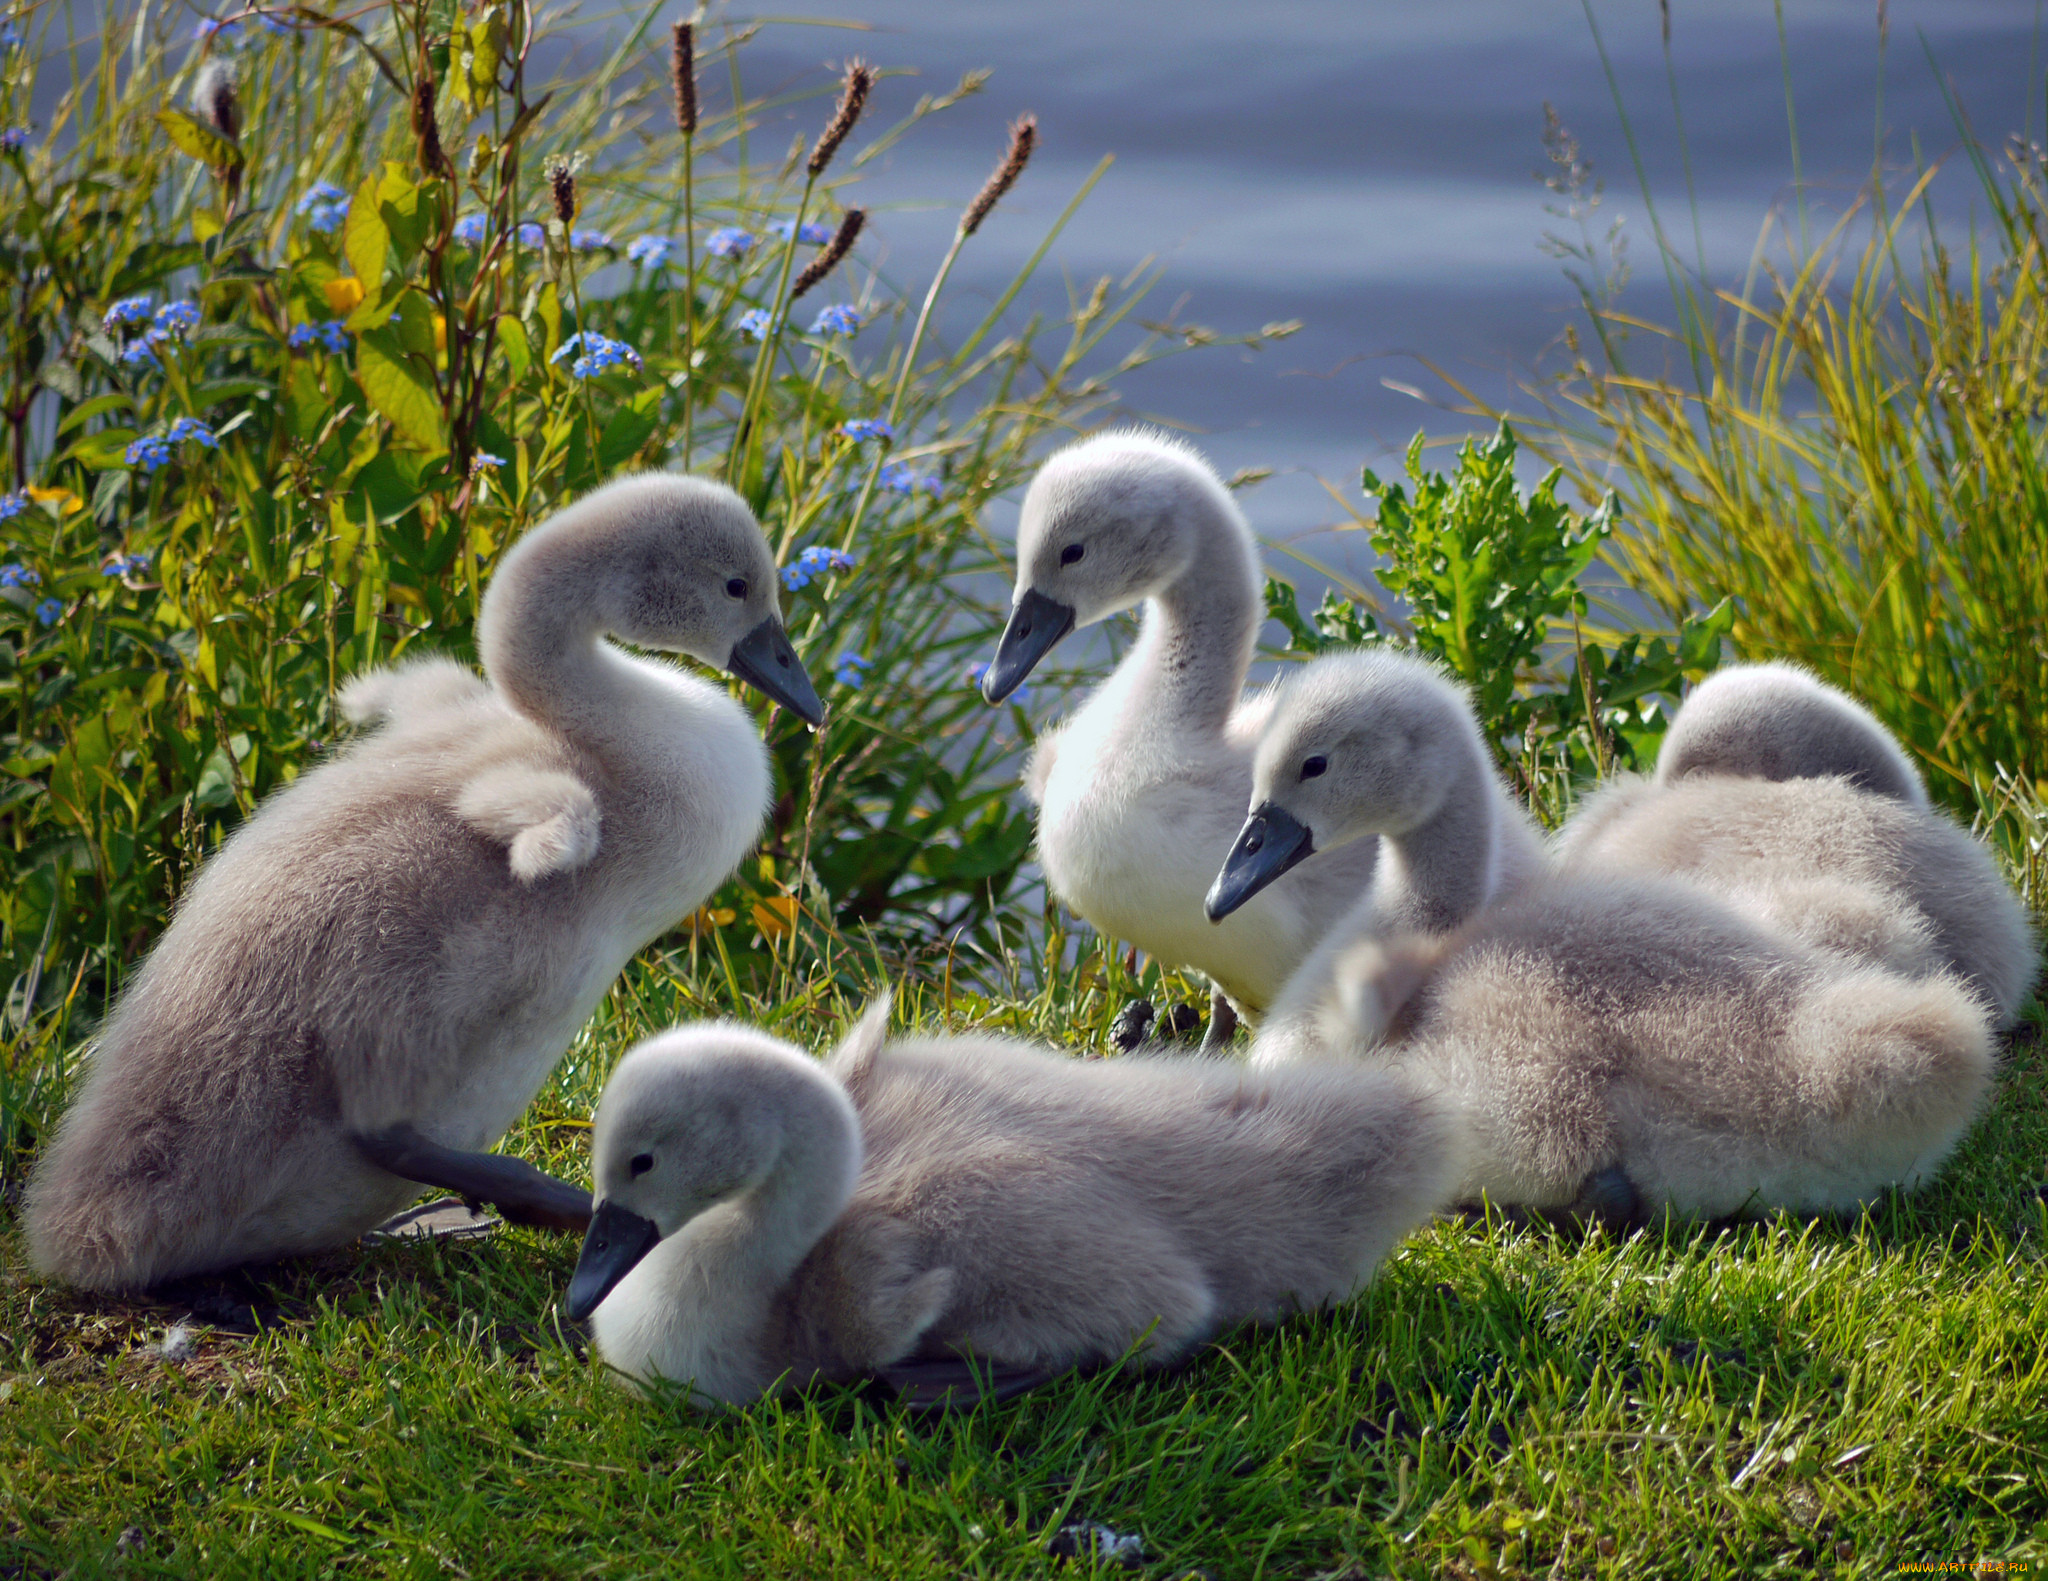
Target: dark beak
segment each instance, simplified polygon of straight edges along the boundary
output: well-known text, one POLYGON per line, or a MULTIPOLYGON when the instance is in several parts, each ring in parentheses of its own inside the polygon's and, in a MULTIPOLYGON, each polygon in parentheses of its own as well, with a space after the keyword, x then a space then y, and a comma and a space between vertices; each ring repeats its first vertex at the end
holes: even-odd
POLYGON ((1286 811, 1269 802, 1253 809, 1205 900, 1205 911, 1212 923, 1222 920, 1314 851, 1310 830, 1286 811))
POLYGON ((1000 703, 1021 685, 1042 657, 1074 627, 1076 611, 1071 607, 1059 603, 1032 589, 1016 603, 998 645, 998 649, 983 678, 982 691, 989 704, 1000 703))
POLYGON ((811 680, 796 655, 778 618, 771 616, 763 620, 734 646, 726 666, 729 672, 816 727, 822 723, 823 709, 811 680))
POLYGON ((588 1317, 624 1277, 649 1253, 662 1237, 655 1223, 608 1200, 595 1209, 567 1295, 566 1310, 571 1319, 580 1321, 588 1317))

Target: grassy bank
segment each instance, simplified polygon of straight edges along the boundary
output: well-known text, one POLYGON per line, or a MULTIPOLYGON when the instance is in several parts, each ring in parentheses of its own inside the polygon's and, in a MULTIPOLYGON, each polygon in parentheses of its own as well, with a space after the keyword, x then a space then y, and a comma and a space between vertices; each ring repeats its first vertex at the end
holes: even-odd
MULTIPOLYGON (((258 1334, 196 1323, 187 1360, 162 1356, 166 1330, 191 1304, 83 1302, 10 1273, 0 1293, 0 1538, 15 1574, 1029 1576, 1061 1570, 1047 1543, 1078 1522, 1142 1539, 1143 1573, 1162 1577, 1899 1575, 1906 1561, 2048 1558, 2046 1201, 2048 1083, 2034 1021, 2013 1050, 1996 1106, 1936 1188, 1846 1223, 1776 1220, 1727 1228, 1657 1227, 1626 1236, 1495 1220, 1444 1223, 1402 1247, 1368 1295, 1339 1311, 1237 1336, 1168 1378, 1079 1378, 961 1419, 925 1420, 849 1392, 713 1418, 622 1393, 557 1306, 576 1254, 572 1241, 513 1231, 476 1243, 353 1249, 235 1287, 263 1313, 258 1334)), ((584 1179, 583 1123, 606 1068, 632 1036, 697 1007, 692 987, 649 965, 623 984, 511 1143, 525 1156, 584 1179)), ((907 1008, 935 1022, 1030 1031, 1098 1046, 1128 983, 1093 953, 1081 969, 1027 1002, 932 994, 907 1008)), ((822 1046, 835 1027, 828 1008, 787 1029, 822 1046)))

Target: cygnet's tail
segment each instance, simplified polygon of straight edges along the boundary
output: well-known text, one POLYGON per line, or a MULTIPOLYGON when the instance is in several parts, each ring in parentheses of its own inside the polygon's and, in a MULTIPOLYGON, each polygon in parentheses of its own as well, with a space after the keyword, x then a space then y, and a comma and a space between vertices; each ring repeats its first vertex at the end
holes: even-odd
POLYGON ((1913 980, 1870 967, 1832 975, 1811 988, 1794 1011, 1778 1052, 1730 1075, 1749 1089, 1739 1096, 1724 1088, 1705 1103, 1675 1082, 1660 1091, 1637 1085, 1617 1097, 1616 1118, 1627 1173, 1647 1203, 1701 1218, 1780 1208, 1803 1212, 1852 1210, 1893 1186, 1915 1188, 1937 1172, 1980 1110, 1996 1071, 1986 1008, 1956 980, 1945 976, 1913 980))

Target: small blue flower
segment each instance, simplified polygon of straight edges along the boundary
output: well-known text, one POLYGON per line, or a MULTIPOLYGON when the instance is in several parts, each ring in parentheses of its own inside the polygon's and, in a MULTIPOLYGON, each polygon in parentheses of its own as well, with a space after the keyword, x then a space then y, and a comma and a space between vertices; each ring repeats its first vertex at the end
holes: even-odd
POLYGON ((852 570, 856 563, 851 556, 838 549, 814 545, 802 551, 795 560, 782 569, 782 581, 787 590, 796 591, 806 587, 813 580, 833 572, 852 570))
POLYGON ((25 36, 12 20, 0 21, 0 53, 24 47, 26 41, 25 36))
POLYGON ((194 31, 195 40, 204 41, 224 32, 231 32, 239 27, 239 18, 223 18, 203 17, 197 24, 194 31))
POLYGON ((545 244, 546 235, 544 227, 538 222, 529 221, 520 223, 517 230, 517 239, 520 244, 529 248, 540 248, 545 244))
POLYGON ((877 481, 883 489, 908 496, 921 490, 936 496, 941 492, 940 480, 934 476, 916 473, 908 461, 887 461, 881 468, 877 481))
POLYGON ((820 311, 810 326, 810 334, 852 334, 857 332, 861 326, 862 320, 856 309, 849 304, 832 304, 820 311))
POLYGON ((627 258, 633 265, 657 270, 665 264, 674 246, 673 239, 665 235, 649 234, 635 239, 627 248, 627 258))
POLYGON ((613 244, 609 233, 599 229, 578 229, 570 233, 569 241, 572 248, 579 252, 587 252, 610 248, 613 244))
POLYGON ((291 35, 299 32, 299 25, 296 19, 263 11, 256 14, 257 23, 265 31, 274 35, 291 35))
POLYGON ((313 209, 306 215, 309 228, 319 234, 330 235, 341 228, 347 217, 347 204, 313 209))
POLYGON ((149 556, 142 554, 130 555, 117 555, 100 568, 100 575, 111 578, 142 574, 148 570, 149 556))
POLYGON ((11 519, 26 510, 29 502, 25 492, 15 491, 0 495, 0 521, 11 519))
POLYGON ((196 304, 185 301, 167 303, 156 311, 154 322, 155 331, 161 335, 184 335, 197 328, 200 322, 200 311, 196 304))
POLYGON ((307 189, 294 206, 296 214, 306 219, 310 228, 321 234, 330 234, 341 227, 347 215, 350 199, 345 191, 331 182, 320 180, 307 189))
MULTIPOLYGON (((983 680, 990 667, 990 663, 984 662, 970 667, 966 673, 966 683, 973 689, 979 692, 983 680)), ((1006 702, 1020 706, 1028 703, 1029 693, 1029 686, 1020 684, 1008 695, 1006 702)))
POLYGON ((130 344, 120 353, 119 361, 128 367, 161 369, 162 364, 155 350, 156 338, 152 335, 138 339, 130 344))
POLYGON ((769 310, 756 308, 741 314, 736 323, 736 327, 744 334, 755 340, 765 339, 770 319, 769 310))
MULTIPOLYGON (((831 240, 834 233, 830 227, 814 222, 805 222, 797 236, 800 241, 816 245, 821 245, 831 240)), ((796 222, 790 220, 777 221, 771 228, 775 234, 786 240, 791 237, 796 222)))
POLYGON ((172 459, 173 448, 169 440, 160 436, 142 436, 131 442, 124 453, 126 461, 132 466, 140 467, 145 473, 153 473, 172 459))
POLYGON ((0 151, 11 153, 18 152, 25 148, 32 135, 31 127, 23 126, 0 129, 0 151))
POLYGON ((496 470, 505 466, 505 458, 488 452, 480 451, 473 454, 470 469, 472 474, 487 470, 496 470))
POLYGON ((455 224, 452 233, 455 240, 469 247, 479 246, 485 238, 488 230, 488 216, 482 213, 470 213, 459 218, 455 224))
POLYGON ((40 585, 42 579, 36 570, 19 563, 0 566, 0 588, 21 587, 30 587, 40 585))
POLYGON ((572 336, 560 346, 550 360, 557 365, 572 354, 576 358, 571 364, 571 373, 575 378, 586 379, 611 368, 630 364, 636 371, 642 367, 642 359, 635 349, 628 344, 594 331, 584 331, 572 336))
POLYGON ((180 417, 173 422, 166 437, 173 444, 192 440, 207 448, 217 448, 218 442, 210 427, 196 419, 188 417, 180 417))
POLYGON ((706 240, 706 248, 712 255, 723 258, 738 258, 744 256, 755 244, 756 237, 740 228, 728 226, 714 231, 706 240))
POLYGON ((103 326, 110 330, 123 326, 141 323, 149 319, 153 311, 153 301, 149 295, 138 295, 116 301, 104 312, 103 326))
POLYGON ((51 596, 36 605, 35 612, 40 624, 46 628, 54 625, 61 619, 64 611, 64 603, 60 600, 51 596))
POLYGON ((893 437, 893 427, 888 421, 881 419, 852 419, 841 425, 840 431, 847 437, 856 441, 875 439, 885 439, 893 437))
POLYGON ((293 326, 287 334, 288 347, 297 350, 308 349, 317 343, 329 352, 337 354, 346 353, 352 341, 343 320, 331 319, 315 324, 301 324, 293 326))
POLYGON ((841 686, 857 690, 862 687, 866 671, 872 667, 872 661, 858 654, 848 652, 840 655, 834 673, 834 679, 841 686))

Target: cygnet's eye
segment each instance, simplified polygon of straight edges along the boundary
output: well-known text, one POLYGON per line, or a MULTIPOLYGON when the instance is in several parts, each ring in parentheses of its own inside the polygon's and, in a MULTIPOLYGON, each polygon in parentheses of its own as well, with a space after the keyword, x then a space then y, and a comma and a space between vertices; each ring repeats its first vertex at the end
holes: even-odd
POLYGON ((1305 780, 1320 776, 1327 771, 1327 759, 1320 754, 1309 758, 1303 763, 1300 773, 1301 779, 1305 780))
POLYGON ((749 585, 746 579, 741 577, 733 577, 725 583, 726 592, 734 599, 745 599, 749 590, 749 585))
POLYGON ((655 1161, 652 1154, 644 1152, 633 1156, 629 1162, 629 1172, 632 1178, 637 1178, 649 1171, 653 1166, 655 1161))
POLYGON ((1063 566, 1078 563, 1085 555, 1085 545, 1076 543, 1065 546, 1061 552, 1060 562, 1063 566))

